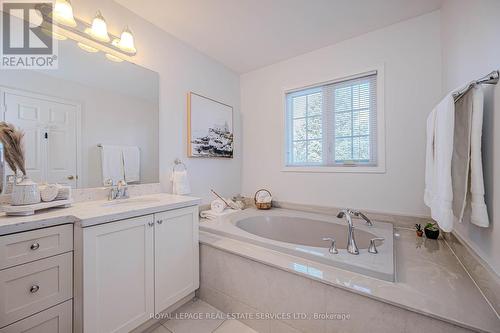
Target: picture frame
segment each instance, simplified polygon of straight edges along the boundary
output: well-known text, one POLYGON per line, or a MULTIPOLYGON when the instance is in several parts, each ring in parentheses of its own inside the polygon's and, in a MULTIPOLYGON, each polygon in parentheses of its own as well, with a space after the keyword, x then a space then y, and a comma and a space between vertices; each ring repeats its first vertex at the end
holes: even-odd
POLYGON ((229 105, 211 98, 193 92, 189 92, 187 96, 187 153, 188 157, 197 158, 233 158, 234 152, 233 111, 233 107, 229 105))

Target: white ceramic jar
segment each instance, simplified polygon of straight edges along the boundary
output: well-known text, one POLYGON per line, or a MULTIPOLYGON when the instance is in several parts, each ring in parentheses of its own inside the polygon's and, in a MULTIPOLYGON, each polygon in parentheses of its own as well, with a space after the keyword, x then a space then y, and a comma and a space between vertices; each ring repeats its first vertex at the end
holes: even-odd
POLYGON ((13 188, 11 196, 12 201, 12 205, 26 205, 40 203, 41 199, 38 184, 34 182, 28 177, 24 176, 19 182, 15 182, 13 188))

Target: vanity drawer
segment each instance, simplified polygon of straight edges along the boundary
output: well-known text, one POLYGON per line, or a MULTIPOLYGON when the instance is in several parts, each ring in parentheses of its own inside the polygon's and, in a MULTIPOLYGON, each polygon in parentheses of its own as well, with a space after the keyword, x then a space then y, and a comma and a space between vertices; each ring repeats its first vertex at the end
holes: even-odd
POLYGON ((73 252, 63 254, 14 267, 0 271, 0 328, 38 312, 65 301, 72 297, 72 259, 73 252))
POLYGON ((67 224, 59 226, 24 232, 0 237, 0 269, 6 268, 70 251, 73 249, 73 224, 67 224))
POLYGON ((72 301, 70 300, 63 303, 36 314, 32 316, 0 329, 0 333, 72 333, 72 301))

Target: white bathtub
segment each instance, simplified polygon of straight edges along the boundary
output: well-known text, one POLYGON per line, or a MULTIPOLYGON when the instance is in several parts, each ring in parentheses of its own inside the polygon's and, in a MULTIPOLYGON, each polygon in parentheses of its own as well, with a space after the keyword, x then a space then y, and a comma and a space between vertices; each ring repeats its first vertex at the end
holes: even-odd
POLYGON ((272 210, 264 211, 249 209, 233 213, 214 221, 202 220, 200 224, 200 230, 244 241, 288 254, 305 258, 314 261, 388 281, 394 281, 395 274, 393 256, 393 224, 374 221, 373 227, 368 226, 361 220, 354 219, 355 231, 355 239, 360 252, 359 256, 350 254, 346 251, 348 230, 345 220, 330 216, 312 213, 273 208, 272 210), (378 254, 372 254, 367 251, 370 239, 376 237, 383 237, 385 241, 377 243, 378 254), (321 240, 326 237, 330 237, 336 239, 339 254, 329 254, 330 242, 321 240))

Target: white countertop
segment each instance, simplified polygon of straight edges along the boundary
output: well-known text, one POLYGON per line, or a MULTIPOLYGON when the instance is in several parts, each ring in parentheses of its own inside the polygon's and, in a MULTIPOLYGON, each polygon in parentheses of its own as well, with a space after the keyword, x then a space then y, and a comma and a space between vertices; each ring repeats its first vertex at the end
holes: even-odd
POLYGON ((36 212, 35 215, 27 216, 6 216, 4 212, 0 214, 0 235, 4 235, 68 223, 75 223, 83 227, 88 227, 94 225, 170 210, 180 208, 197 205, 202 201, 199 198, 162 193, 157 194, 143 195, 127 199, 111 201, 103 200, 78 202, 67 208, 52 208, 36 212))

